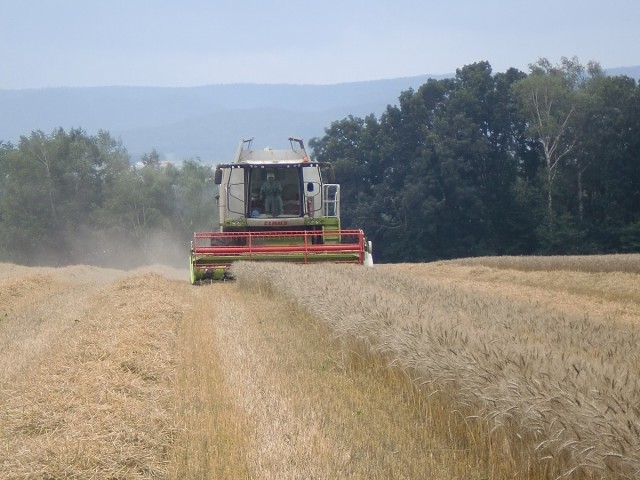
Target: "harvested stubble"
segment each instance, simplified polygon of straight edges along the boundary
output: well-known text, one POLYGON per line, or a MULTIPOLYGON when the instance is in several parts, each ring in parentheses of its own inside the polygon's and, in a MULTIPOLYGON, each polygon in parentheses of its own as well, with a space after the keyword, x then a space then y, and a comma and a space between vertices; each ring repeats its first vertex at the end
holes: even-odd
POLYGON ((88 267, 73 267, 54 272, 53 268, 39 273, 33 268, 27 276, 8 276, 0 286, 7 315, 0 325, 0 339, 10 351, 16 353, 16 363, 3 351, 0 375, 0 474, 3 478, 147 478, 163 476, 167 469, 166 452, 173 435, 170 395, 175 360, 172 356, 175 328, 182 306, 173 299, 158 296, 167 281, 158 275, 143 273, 105 286, 126 273, 88 267), (39 279, 32 289, 26 288, 35 278, 39 279))
POLYGON ((541 305, 471 290, 424 276, 420 278, 380 265, 370 270, 336 265, 315 266, 312 272, 303 266, 270 264, 237 264, 235 271, 243 288, 273 291, 303 307, 345 341, 368 345, 372 352, 392 360, 410 374, 426 395, 445 392, 455 397, 451 410, 463 412, 464 426, 479 422, 489 426, 485 436, 469 438, 492 444, 490 462, 509 462, 537 475, 552 478, 564 475, 573 478, 633 478, 640 474, 640 385, 639 325, 631 322, 623 324, 585 315, 575 315, 541 305), (534 464, 522 468, 533 457, 534 464))

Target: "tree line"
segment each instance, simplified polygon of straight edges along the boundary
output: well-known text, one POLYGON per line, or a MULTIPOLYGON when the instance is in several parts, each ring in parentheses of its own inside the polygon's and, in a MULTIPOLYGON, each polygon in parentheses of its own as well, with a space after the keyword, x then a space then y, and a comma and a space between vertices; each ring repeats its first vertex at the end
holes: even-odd
POLYGON ((143 156, 141 169, 132 166, 126 149, 105 130, 90 136, 81 129, 64 130, 60 128, 47 135, 39 130, 21 137, 17 145, 4 143, 0 145, 0 261, 29 264, 64 264, 77 262, 124 267, 140 265, 150 261, 167 260, 182 249, 181 260, 186 263, 189 239, 194 230, 211 230, 214 222, 214 189, 210 178, 210 168, 197 160, 186 160, 180 169, 169 165, 161 167, 159 154, 154 150, 143 156))
POLYGON ((576 59, 563 58, 556 66, 544 58, 531 65, 529 74, 513 69, 493 75, 489 62, 480 62, 458 69, 454 78, 429 81, 416 90, 402 91, 397 106, 389 106, 378 119, 373 114, 364 118, 350 117, 332 123, 324 135, 309 142, 318 161, 332 160, 342 187, 344 225, 363 228, 374 243, 374 258, 382 262, 421 261, 490 255, 574 254, 640 252, 640 89, 635 80, 624 76, 608 77, 596 61, 583 65, 576 59))
MULTIPOLYGON (((605 75, 597 62, 581 65, 577 59, 564 58, 555 66, 544 58, 531 65, 529 73, 513 69, 494 74, 488 62, 480 62, 458 69, 454 78, 429 81, 416 90, 401 91, 397 105, 388 106, 383 114, 340 119, 326 127, 324 136, 309 141, 315 160, 333 162, 341 186, 343 226, 363 228, 374 244, 374 256, 378 262, 424 261, 486 255, 574 254, 640 252, 640 86, 630 77, 605 75)), ((0 260, 27 264, 80 262, 129 266, 149 262, 151 251, 165 255, 172 250, 184 263, 192 231, 212 229, 215 223, 215 191, 210 166, 189 158, 180 168, 162 165, 155 149, 142 157, 142 167, 132 166, 125 147, 104 130, 93 136, 80 129, 58 129, 48 135, 38 130, 22 137, 16 145, 0 142, 0 260)))

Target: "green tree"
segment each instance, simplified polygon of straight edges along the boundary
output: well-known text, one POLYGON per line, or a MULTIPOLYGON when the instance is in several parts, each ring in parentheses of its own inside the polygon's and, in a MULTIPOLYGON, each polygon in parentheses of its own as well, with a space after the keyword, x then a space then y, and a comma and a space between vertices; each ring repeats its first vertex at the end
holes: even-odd
POLYGON ((154 147, 151 152, 143 154, 141 158, 141 163, 145 166, 155 167, 159 167, 161 162, 159 154, 154 147))
POLYGON ((378 152, 376 148, 376 131, 378 127, 376 117, 371 115, 363 119, 351 116, 334 122, 325 130, 326 134, 323 138, 312 138, 308 144, 312 148, 315 160, 333 163, 337 179, 341 185, 342 223, 347 228, 358 227, 369 214, 367 213, 371 206, 373 193, 373 187, 376 181, 378 152))
POLYGON ((425 260, 484 254, 497 251, 512 251, 508 246, 516 234, 522 240, 516 250, 530 249, 530 241, 525 238, 527 234, 514 228, 519 206, 514 200, 514 188, 521 162, 520 153, 524 144, 524 129, 510 96, 510 85, 525 75, 514 70, 493 77, 489 62, 480 62, 458 70, 455 79, 428 82, 416 92, 405 92, 400 98, 400 107, 389 107, 381 118, 380 137, 384 165, 389 165, 384 185, 391 202, 386 202, 386 214, 396 218, 399 228, 387 230, 386 238, 392 260, 425 260))
MULTIPOLYGON (((409 90, 400 94, 397 106, 389 106, 377 122, 372 117, 367 121, 351 118, 332 126, 325 137, 312 143, 328 159, 331 145, 334 161, 346 178, 344 191, 356 192, 353 197, 360 222, 354 226, 363 226, 376 245, 376 257, 383 261, 428 260, 496 251, 517 233, 521 240, 519 250, 531 249, 531 242, 517 227, 516 179, 522 166, 521 152, 527 151, 524 123, 520 118, 510 95, 510 85, 525 75, 514 70, 494 77, 487 61, 461 68, 454 79, 430 80, 417 91, 409 90)), ((343 212, 352 206, 345 203, 343 212)))
POLYGON ((640 89, 635 80, 625 77, 610 77, 596 74, 585 84, 585 98, 589 99, 585 106, 585 114, 580 128, 582 134, 577 145, 579 162, 575 165, 579 181, 576 193, 580 219, 589 235, 592 250, 616 252, 625 251, 637 251, 640 246, 640 164, 638 160, 640 153, 640 142, 636 133, 640 127, 640 89))
POLYGON ((561 163, 569 157, 576 144, 576 133, 573 123, 577 105, 576 89, 583 77, 584 69, 576 60, 562 59, 561 65, 554 66, 545 58, 530 66, 530 74, 513 85, 513 92, 528 120, 530 134, 541 146, 545 162, 547 202, 547 224, 549 229, 553 229, 554 217, 553 201, 554 191, 554 183, 561 163))
MULTIPOLYGON (((60 169, 57 147, 42 131, 32 133, 30 137, 22 136, 17 147, 4 154, 4 186, 0 203, 0 208, 3 224, 2 233, 2 243, 7 251, 14 255, 17 261, 27 262, 54 249, 56 245, 60 248, 58 240, 60 227, 58 220, 58 200, 59 192, 57 184, 58 173, 60 169)), ((61 135, 60 130, 53 135, 61 135)))
POLYGON ((28 263, 38 262, 46 258, 49 263, 65 262, 88 247, 78 238, 80 228, 91 225, 94 211, 102 202, 102 180, 109 161, 108 152, 104 151, 101 144, 108 141, 107 134, 102 133, 97 137, 91 137, 79 129, 73 129, 67 133, 62 129, 56 129, 49 136, 40 131, 22 137, 18 146, 7 150, 3 156, 3 171, 4 185, 0 194, 0 213, 2 220, 2 237, 5 252, 9 252, 13 260, 28 263))
MULTIPOLYGON (((188 240, 194 230, 209 230, 214 222, 214 185, 209 181, 210 168, 195 160, 186 161, 181 169, 171 166, 161 167, 158 162, 148 161, 146 166, 138 169, 132 167, 126 150, 120 141, 115 140, 105 130, 92 137, 79 128, 67 132, 60 128, 49 134, 38 131, 22 137, 18 146, 0 143, 0 258, 15 262, 31 264, 40 263, 59 264, 79 261, 105 265, 132 266, 151 260, 150 252, 159 245, 159 251, 166 253, 168 244, 175 238, 187 250, 188 240)), ((158 152, 153 151, 145 157, 152 160, 160 158, 158 152)))

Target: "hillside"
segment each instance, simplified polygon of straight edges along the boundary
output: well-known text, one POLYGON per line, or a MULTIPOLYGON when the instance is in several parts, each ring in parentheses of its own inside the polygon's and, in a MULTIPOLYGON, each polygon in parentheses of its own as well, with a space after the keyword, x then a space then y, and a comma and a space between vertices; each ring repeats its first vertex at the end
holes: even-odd
POLYGON ((470 479, 621 478, 638 469, 638 336, 640 332, 640 299, 637 291, 639 255, 607 257, 484 259, 423 264, 378 265, 372 269, 331 265, 308 267, 268 264, 238 264, 239 282, 191 287, 185 271, 158 266, 129 271, 80 266, 52 269, 0 264, 0 478, 331 478, 380 479, 401 478, 470 479))
POLYGON ((378 115, 390 104, 395 104, 401 91, 421 86, 431 76, 425 76, 330 85, 236 84, 178 88, 132 87, 59 88, 28 90, 0 90, 0 140, 16 142, 20 136, 39 129, 47 133, 57 127, 69 128, 80 127, 92 135, 100 129, 107 130, 122 141, 134 158, 155 148, 165 158, 176 160, 199 157, 206 162, 225 161, 232 157, 238 141, 244 137, 256 137, 263 144, 279 144, 292 134, 306 139, 323 134, 324 128, 334 121, 350 115, 363 116, 373 113, 378 115))

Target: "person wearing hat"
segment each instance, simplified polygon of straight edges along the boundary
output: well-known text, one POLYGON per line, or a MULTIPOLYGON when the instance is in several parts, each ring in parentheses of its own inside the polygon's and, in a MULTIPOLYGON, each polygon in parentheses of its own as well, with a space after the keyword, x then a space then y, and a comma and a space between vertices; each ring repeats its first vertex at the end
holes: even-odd
POLYGON ((260 199, 264 198, 265 213, 275 216, 282 214, 283 208, 283 204, 281 196, 282 188, 280 182, 276 181, 274 173, 267 173, 267 181, 262 186, 260 192, 260 199))

